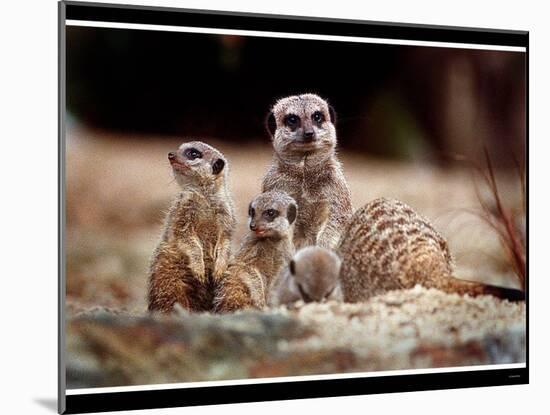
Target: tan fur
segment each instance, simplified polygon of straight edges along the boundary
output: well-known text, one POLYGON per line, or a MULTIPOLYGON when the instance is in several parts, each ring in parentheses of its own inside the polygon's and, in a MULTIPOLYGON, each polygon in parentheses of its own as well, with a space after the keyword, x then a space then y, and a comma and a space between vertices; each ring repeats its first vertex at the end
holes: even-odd
POLYGON ((342 300, 342 294, 339 279, 339 275, 341 263, 340 259, 333 251, 317 246, 310 246, 300 249, 294 256, 289 264, 282 270, 270 291, 269 305, 289 304, 301 300, 305 302, 320 302, 328 300, 342 300))
POLYGON ((182 189, 172 204, 166 218, 160 242, 153 255, 150 267, 149 292, 148 298, 149 310, 153 311, 170 312, 176 303, 191 311, 207 311, 212 309, 215 285, 226 269, 230 253, 230 242, 235 226, 234 207, 226 186, 228 166, 224 156, 214 148, 201 142, 183 143, 170 160, 175 178, 182 189), (186 158, 185 151, 193 148, 202 152, 202 157, 191 160, 186 158), (214 164, 223 159, 224 168, 218 174, 214 173, 214 164))
POLYGON ((371 297, 390 290, 412 288, 417 284, 451 293, 468 294, 473 296, 489 294, 513 300, 523 299, 521 291, 461 280, 453 277, 453 267, 452 258, 446 241, 433 227, 428 220, 415 213, 412 208, 397 200, 376 199, 355 213, 347 227, 337 250, 342 260, 340 278, 345 302, 364 301, 371 297))
POLYGON ((294 239, 296 249, 311 245, 318 245, 329 248, 334 248, 339 240, 341 230, 352 214, 351 195, 339 161, 335 152, 337 143, 335 127, 331 121, 331 116, 327 102, 315 94, 305 94, 281 99, 272 108, 276 129, 273 135, 274 158, 263 180, 262 191, 276 190, 285 191, 297 201, 299 210, 294 239), (294 129, 285 124, 285 120, 291 113, 300 119, 299 125, 294 129), (304 142, 304 133, 308 129, 316 137, 310 142, 304 142), (323 122, 314 122, 313 117, 316 112, 322 114, 323 122))
POLYGON ((231 262, 218 287, 215 302, 215 311, 220 312, 227 312, 249 307, 262 308, 266 306, 268 293, 274 279, 288 262, 294 251, 292 240, 294 224, 296 216, 296 202, 284 192, 266 192, 256 197, 251 203, 249 209, 249 223, 250 231, 245 236, 238 252, 231 262), (276 218, 270 218, 266 216, 270 210, 278 212, 276 218))

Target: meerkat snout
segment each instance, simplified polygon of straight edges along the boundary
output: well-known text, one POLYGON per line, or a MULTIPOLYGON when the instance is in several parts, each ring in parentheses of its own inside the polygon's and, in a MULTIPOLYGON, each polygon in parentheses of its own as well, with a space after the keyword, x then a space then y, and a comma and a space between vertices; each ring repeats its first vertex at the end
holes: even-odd
MULTIPOLYGON (((290 115, 290 119, 296 117, 298 118, 297 124, 302 124, 296 128, 296 140, 301 141, 305 143, 309 143, 313 142, 317 139, 317 135, 314 127, 314 123, 312 119, 315 116, 307 116, 307 113, 302 119, 298 116, 290 115)), ((319 119, 323 117, 321 111, 314 112, 319 119)), ((289 125, 288 116, 287 118, 286 124, 289 125)), ((319 128, 321 124, 317 123, 317 127, 319 128)))
POLYGON ((315 132, 313 129, 304 129, 303 136, 304 141, 313 141, 316 139, 315 132))

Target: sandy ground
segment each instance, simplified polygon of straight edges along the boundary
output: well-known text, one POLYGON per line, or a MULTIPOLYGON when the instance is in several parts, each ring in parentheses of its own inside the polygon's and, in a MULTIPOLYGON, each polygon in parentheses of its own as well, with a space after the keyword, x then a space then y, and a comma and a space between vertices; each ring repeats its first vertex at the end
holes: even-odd
MULTIPOLYGON (((67 305, 70 317, 89 307, 109 307, 125 318, 145 319, 148 262, 159 235, 164 213, 177 190, 165 155, 174 149, 184 140, 114 134, 73 128, 69 130, 67 140, 67 220, 66 241, 67 263, 67 305)), ((447 238, 456 262, 456 276, 512 287, 519 287, 495 232, 474 213, 480 209, 470 170, 456 168, 443 170, 432 165, 394 162, 341 152, 340 156, 356 208, 377 197, 394 197, 411 205, 420 213, 432 220, 438 230, 447 238)), ((435 362, 430 357, 423 366, 412 360, 410 351, 419 347, 419 339, 429 339, 435 332, 448 333, 454 332, 440 320, 420 324, 408 310, 408 299, 401 308, 397 306, 404 325, 392 325, 390 330, 384 330, 388 309, 374 312, 375 302, 357 306, 339 305, 344 314, 317 306, 302 307, 299 312, 279 310, 269 313, 289 319, 288 312, 293 313, 291 320, 299 326, 317 325, 316 334, 308 336, 307 350, 312 351, 313 342, 328 342, 332 345, 329 352, 342 349, 354 354, 353 360, 340 367, 344 371, 415 367, 428 367, 435 362), (355 327, 350 333, 365 333, 357 337, 362 345, 338 345, 323 335, 325 326, 313 322, 317 315, 325 316, 328 311, 334 322, 331 327, 355 327), (373 347, 391 351, 389 359, 380 355, 376 363, 357 351, 361 349, 372 351, 373 347), (395 350, 386 346, 394 335, 399 336, 398 347, 404 348, 401 361, 395 359, 395 350), (417 343, 407 348, 407 336, 402 334, 413 330, 417 343), (372 338, 377 347, 367 342, 372 338)), ((230 186, 235 202, 238 218, 235 246, 246 229, 246 212, 249 201, 259 192, 261 179, 271 159, 271 147, 268 139, 262 137, 257 144, 236 146, 213 139, 204 140, 221 150, 228 158, 230 169, 230 186)), ((484 314, 463 311, 459 325, 470 325, 478 340, 509 332, 523 333, 524 307, 491 299, 471 307, 485 309, 484 314), (488 320, 493 329, 480 325, 483 319, 488 320), (500 331, 492 330, 500 324, 500 331)), ((499 179, 501 193, 506 204, 519 210, 521 195, 515 175, 501 172, 499 179)), ((450 316, 459 312, 464 299, 438 298, 420 292, 417 303, 434 308, 433 304, 452 303, 454 308, 435 306, 438 313, 450 316)), ((80 320, 69 327, 69 349, 72 354, 89 346, 78 342, 89 338, 83 335, 88 324, 80 320), (71 333, 75 333, 75 342, 71 343, 71 333)), ((114 378, 127 382, 156 382, 165 375, 122 376, 119 372, 114 378)), ((448 338, 455 344, 465 345, 469 341, 444 334, 445 341, 434 343, 439 347, 448 347, 448 338)), ((329 363, 322 371, 318 363, 305 371, 309 373, 328 373, 339 368, 329 363)), ((176 371, 171 381, 201 378, 197 375, 176 371)), ((442 357, 440 364, 467 363, 472 356, 463 359, 442 357)), ((229 370, 231 376, 252 376, 249 370, 241 368, 239 373, 229 370)), ((478 357, 476 362, 488 362, 489 357, 478 357)), ((342 334, 333 339, 349 339, 342 334)), ((300 350, 296 343, 292 351, 300 350)))
POLYGON ((503 301, 490 297, 469 298, 446 294, 418 286, 410 290, 393 291, 362 304, 345 304, 333 302, 304 304, 300 302, 289 308, 280 308, 263 311, 245 311, 223 316, 206 313, 191 315, 183 311, 171 316, 152 316, 145 313, 130 313, 98 308, 74 313, 68 324, 67 382, 69 388, 216 380, 381 371, 402 369, 448 367, 525 362, 525 304, 503 301))

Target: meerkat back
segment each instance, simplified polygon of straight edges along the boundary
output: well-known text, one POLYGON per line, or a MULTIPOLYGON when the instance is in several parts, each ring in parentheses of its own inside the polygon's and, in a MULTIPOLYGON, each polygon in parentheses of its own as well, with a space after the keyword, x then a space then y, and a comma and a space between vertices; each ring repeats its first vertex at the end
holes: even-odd
POLYGON ((436 231, 429 221, 418 214, 410 207, 398 200, 376 199, 356 212, 349 223, 339 244, 338 252, 342 260, 340 276, 344 298, 348 302, 364 301, 372 296, 391 290, 413 287, 417 284, 451 293, 478 295, 491 295, 512 300, 523 300, 522 291, 462 280, 453 277, 453 262, 446 240, 436 231))

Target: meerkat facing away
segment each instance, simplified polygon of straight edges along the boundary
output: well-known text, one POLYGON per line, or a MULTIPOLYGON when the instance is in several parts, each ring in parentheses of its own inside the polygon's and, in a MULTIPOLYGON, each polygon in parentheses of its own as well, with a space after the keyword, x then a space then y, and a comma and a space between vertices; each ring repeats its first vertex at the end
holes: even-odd
POLYGON ((339 279, 341 260, 333 251, 319 246, 310 246, 301 249, 297 252, 287 266, 281 272, 270 290, 269 303, 274 306, 282 304, 287 304, 302 300, 306 302, 320 302, 328 300, 342 300, 342 294, 339 279))
POLYGON ((184 308, 193 311, 211 311, 214 294, 215 281, 225 272, 230 253, 231 237, 235 227, 235 221, 233 204, 227 188, 227 163, 224 156, 216 149, 202 142, 195 141, 182 144, 177 151, 168 153, 168 157, 175 178, 181 189, 171 206, 167 215, 159 244, 154 252, 150 267, 148 307, 150 311, 170 312, 177 302, 184 308))
POLYGON ((297 201, 299 211, 294 236, 295 249, 311 245, 318 245, 333 249, 337 244, 342 229, 352 214, 351 194, 335 151, 337 142, 335 126, 335 113, 325 100, 314 94, 304 94, 281 99, 275 103, 267 119, 267 128, 271 135, 275 154, 272 162, 263 180, 262 191, 280 190, 286 192, 297 201))
POLYGON ((349 302, 365 301, 372 296, 396 289, 411 288, 418 284, 428 288, 435 288, 449 293, 468 294, 472 296, 491 295, 516 301, 524 299, 524 293, 518 290, 500 287, 462 280, 453 277, 453 261, 446 241, 433 227, 428 220, 422 217, 401 201, 379 198, 369 203, 355 213, 344 232, 337 251, 342 259, 342 265, 340 273, 344 301, 349 302))
POLYGON ((292 241, 294 225, 297 214, 296 202, 287 193, 274 191, 260 194, 249 204, 249 225, 250 231, 245 235, 239 250, 230 263, 224 276, 220 279, 215 298, 215 312, 227 312, 249 307, 262 308, 266 305, 268 292, 274 279, 292 256, 294 249, 292 241))

